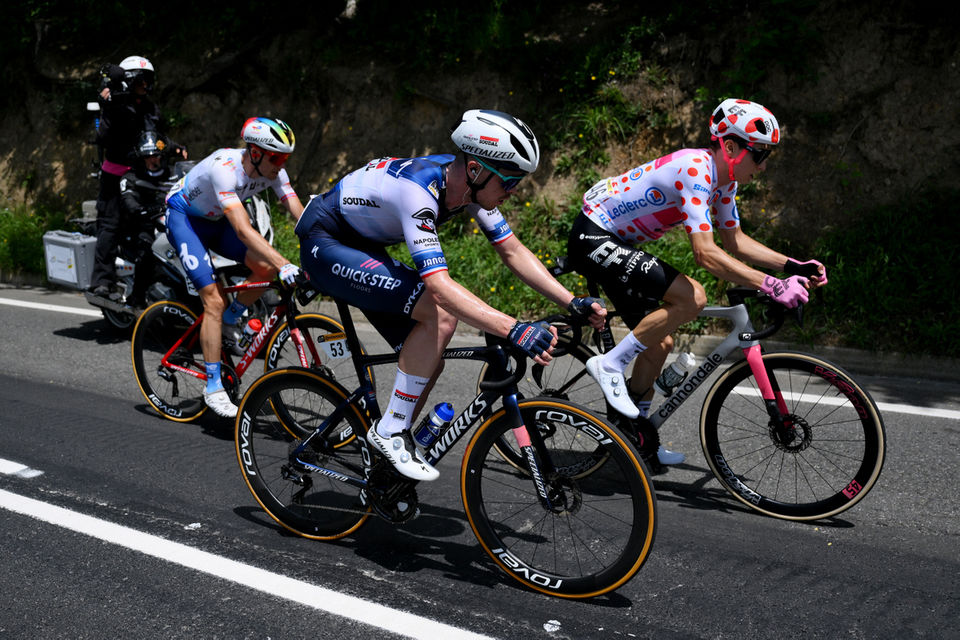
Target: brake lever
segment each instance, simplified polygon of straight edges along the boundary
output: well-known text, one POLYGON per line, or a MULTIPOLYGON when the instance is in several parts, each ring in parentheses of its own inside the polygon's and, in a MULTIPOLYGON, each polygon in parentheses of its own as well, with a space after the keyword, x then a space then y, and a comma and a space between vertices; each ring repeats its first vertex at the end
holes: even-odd
POLYGON ((792 316, 794 320, 800 328, 803 328, 803 315, 804 303, 799 303, 795 308, 790 310, 792 316))

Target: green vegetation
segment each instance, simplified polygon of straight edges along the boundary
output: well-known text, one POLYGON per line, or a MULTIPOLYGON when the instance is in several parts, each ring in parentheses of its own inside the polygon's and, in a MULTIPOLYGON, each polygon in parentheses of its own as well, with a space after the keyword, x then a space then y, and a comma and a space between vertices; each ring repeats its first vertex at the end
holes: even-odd
MULTIPOLYGON (((820 5, 812 0, 767 0, 747 8, 740 23, 722 22, 731 5, 717 0, 652 5, 613 0, 599 3, 509 2, 505 0, 459 5, 431 0, 402 4, 389 0, 359 0, 353 19, 337 18, 346 2, 292 3, 268 27, 249 16, 262 15, 262 5, 246 0, 224 5, 189 4, 190 22, 178 20, 188 5, 176 0, 149 7, 112 0, 25 0, 10 6, 9 33, 0 44, 11 77, 0 107, 15 109, 24 91, 47 91, 54 106, 54 129, 63 138, 82 135, 70 128, 70 110, 91 93, 89 82, 59 82, 30 73, 39 39, 93 58, 91 33, 126 33, 146 50, 195 50, 202 41, 204 55, 277 56, 284 61, 283 84, 301 87, 317 65, 349 65, 381 59, 399 67, 406 79, 425 74, 492 72, 509 78, 517 89, 512 96, 491 96, 492 101, 508 104, 533 125, 556 173, 574 178, 568 193, 523 191, 503 208, 518 236, 548 265, 565 252, 566 233, 578 211, 580 194, 604 176, 598 170, 609 162, 611 150, 644 138, 661 141, 678 134, 676 104, 656 98, 678 88, 703 116, 723 97, 734 95, 766 102, 770 72, 781 69, 795 82, 811 82, 820 41, 808 18, 820 5), (297 28, 311 32, 310 44, 289 52, 275 44, 297 28), (710 68, 701 77, 677 79, 671 63, 690 54, 683 62, 710 68), (702 45, 723 38, 737 46, 702 45)), ((795 335, 802 340, 960 357, 960 308, 939 284, 960 270, 954 245, 929 236, 927 230, 957 214, 957 192, 930 192, 919 198, 905 194, 904 203, 878 209, 848 211, 845 225, 825 230, 816 246, 793 246, 757 208, 765 195, 762 184, 740 190, 744 229, 789 255, 821 257, 830 270, 830 285, 808 306, 806 327, 795 335)), ((452 275, 496 307, 525 319, 554 313, 555 308, 509 274, 471 220, 456 218, 440 230, 452 275)), ((46 229, 61 228, 73 209, 54 194, 36 194, 41 205, 30 212, 22 207, 0 209, 0 270, 44 273, 41 235, 46 229)), ((654 254, 703 283, 712 302, 721 302, 726 285, 695 265, 685 235, 673 232, 648 247, 654 254)), ((867 194, 867 169, 850 160, 833 167, 839 193, 867 194)), ((296 263, 300 249, 287 215, 272 202, 276 247, 296 263)), ((811 131, 833 127, 831 112, 786 113, 782 119, 804 119, 811 131)), ((198 126, 169 104, 164 116, 171 126, 198 126)), ((413 100, 416 86, 398 78, 396 100, 413 100)), ((562 282, 575 293, 585 293, 582 278, 567 274, 562 282)), ((23 188, 35 191, 36 176, 26 171, 23 188)), ((403 245, 390 250, 400 259, 410 260, 403 245)), ((695 323, 686 330, 706 329, 695 323)))

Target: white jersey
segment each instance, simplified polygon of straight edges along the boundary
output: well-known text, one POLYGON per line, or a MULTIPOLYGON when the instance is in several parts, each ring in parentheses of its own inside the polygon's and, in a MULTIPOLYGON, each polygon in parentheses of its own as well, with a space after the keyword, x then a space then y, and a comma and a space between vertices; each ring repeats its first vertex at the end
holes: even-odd
POLYGON ((249 177, 243 170, 242 159, 247 150, 223 148, 212 153, 201 161, 173 186, 167 197, 167 206, 186 214, 213 220, 222 218, 225 207, 237 203, 271 187, 280 200, 284 201, 296 195, 290 184, 286 169, 281 169, 276 179, 271 180, 261 176, 249 177))
POLYGON ((473 204, 451 213, 442 206, 442 194, 445 190, 445 169, 455 156, 443 154, 413 158, 379 158, 345 176, 330 192, 311 200, 297 224, 297 234, 304 238, 314 225, 319 225, 338 238, 345 224, 354 235, 373 244, 388 246, 405 241, 421 278, 447 269, 447 264, 437 233, 437 227, 461 211, 475 219, 480 228, 491 243, 497 244, 514 235, 499 209, 485 210, 473 204))
POLYGON ((628 243, 637 244, 658 239, 668 230, 682 224, 688 234, 713 231, 714 223, 723 228, 734 228, 740 225, 735 198, 738 184, 734 181, 720 188, 717 184, 716 165, 707 149, 683 149, 634 168, 623 174, 602 180, 585 193, 583 199, 583 213, 599 226, 617 235, 628 243))

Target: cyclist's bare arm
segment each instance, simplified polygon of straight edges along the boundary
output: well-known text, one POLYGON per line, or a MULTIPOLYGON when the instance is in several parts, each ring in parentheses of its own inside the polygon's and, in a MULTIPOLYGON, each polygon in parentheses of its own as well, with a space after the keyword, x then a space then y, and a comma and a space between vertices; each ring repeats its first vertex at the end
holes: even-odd
MULTIPOLYGON (((712 232, 696 232, 688 235, 697 264, 706 269, 715 276, 721 279, 741 285, 759 289, 764 281, 765 274, 753 268, 728 253, 714 242, 712 232)), ((720 230, 724 241, 724 246, 729 246, 723 234, 735 234, 737 230, 720 230)), ((786 256, 782 256, 778 266, 770 265, 770 268, 780 269, 786 261, 786 256)), ((768 266, 761 262, 759 266, 768 266)), ((771 254, 780 255, 770 250, 771 254)))
POLYGON ((227 205, 224 209, 224 215, 235 230, 239 239, 258 257, 278 271, 289 261, 273 248, 261 234, 251 225, 246 211, 241 203, 237 200, 227 205))
MULTIPOLYGON (((506 240, 494 246, 504 264, 524 283, 564 309, 568 306, 574 295, 550 274, 540 260, 514 235, 506 240)), ((594 311, 589 320, 592 327, 599 329, 603 327, 606 310, 594 302, 594 311)))
POLYGON ((500 337, 506 337, 516 322, 514 318, 491 307, 474 294, 451 278, 447 271, 440 271, 427 276, 424 280, 428 294, 437 305, 467 324, 500 337))
POLYGON ((295 221, 298 221, 304 209, 304 208, 298 196, 294 195, 282 200, 282 204, 295 221))

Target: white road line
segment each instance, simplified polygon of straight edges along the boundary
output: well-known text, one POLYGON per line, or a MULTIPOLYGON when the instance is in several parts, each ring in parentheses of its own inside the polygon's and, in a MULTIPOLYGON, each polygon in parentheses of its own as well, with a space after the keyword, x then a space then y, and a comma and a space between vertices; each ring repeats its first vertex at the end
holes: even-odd
POLYGON ((482 640, 488 637, 394 609, 241 563, 152 535, 9 492, 0 489, 0 507, 52 524, 220 578, 321 611, 360 622, 406 637, 428 640, 443 638, 482 640))
POLYGON ((32 478, 43 474, 43 472, 29 467, 20 463, 0 458, 0 474, 9 475, 13 475, 24 478, 32 478))
POLYGON ((38 303, 4 298, 0 298, 0 303, 11 306, 66 313, 70 313, 79 315, 100 317, 101 313, 99 310, 65 306, 54 305, 43 303, 38 303))
MULTIPOLYGON (((900 413, 956 420, 960 420, 960 411, 893 403, 877 402, 877 407, 880 412, 900 413)), ((784 394, 786 399, 835 406, 839 406, 847 402, 846 398, 836 397, 822 397, 812 394, 798 394, 788 392, 784 394)), ((759 392, 754 388, 742 386, 734 388, 734 392, 740 395, 759 397, 759 392)))

